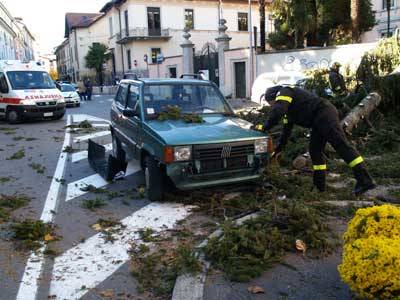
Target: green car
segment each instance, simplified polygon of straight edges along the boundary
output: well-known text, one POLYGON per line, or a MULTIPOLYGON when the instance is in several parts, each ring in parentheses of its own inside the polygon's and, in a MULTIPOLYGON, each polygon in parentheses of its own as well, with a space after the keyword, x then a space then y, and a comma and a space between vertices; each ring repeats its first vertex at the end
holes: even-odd
POLYGON ((183 190, 189 190, 214 186, 255 181, 260 178, 261 172, 267 161, 268 139, 265 134, 250 129, 252 124, 235 116, 233 111, 215 84, 205 80, 187 79, 130 79, 121 81, 111 108, 111 127, 114 156, 119 159, 134 159, 139 160, 144 171, 148 198, 153 201, 161 200, 165 192, 173 187, 183 190))

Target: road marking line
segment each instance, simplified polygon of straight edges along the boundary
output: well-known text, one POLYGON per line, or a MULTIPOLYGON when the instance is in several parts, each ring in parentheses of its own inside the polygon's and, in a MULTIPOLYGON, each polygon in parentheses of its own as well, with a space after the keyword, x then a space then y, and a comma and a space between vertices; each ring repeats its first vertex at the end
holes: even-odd
POLYGON ((177 221, 182 220, 190 214, 191 207, 186 207, 181 204, 161 203, 151 203, 121 221, 121 223, 127 227, 120 233, 115 235, 116 240, 112 243, 105 241, 102 233, 98 233, 77 246, 66 251, 60 256, 55 258, 51 283, 50 284, 50 295, 58 299, 79 299, 91 289, 94 288, 110 276, 130 258, 128 252, 133 241, 137 244, 141 244, 140 237, 137 231, 144 228, 150 228, 158 232, 167 229, 173 228, 177 221), (81 288, 85 285, 85 289, 81 288))
POLYGON ((97 128, 102 127, 106 127, 107 128, 111 125, 108 123, 99 124, 101 123, 94 123, 96 124, 92 124, 92 126, 97 128))
POLYGON ((85 114, 74 114, 73 117, 73 123, 79 123, 86 120, 89 121, 101 122, 105 122, 110 123, 110 121, 104 119, 89 115, 85 114))
POLYGON ((73 139, 74 144, 75 143, 78 143, 86 140, 95 138, 104 136, 112 134, 111 133, 111 132, 107 130, 108 131, 103 131, 97 132, 90 134, 82 136, 77 137, 73 139))
MULTIPOLYGON (((74 163, 82 160, 87 159, 88 155, 88 151, 86 150, 84 151, 83 151, 75 153, 72 154, 71 159, 72 163, 74 163)), ((112 150, 112 144, 107 144, 103 146, 106 148, 106 152, 112 150)))
MULTIPOLYGON (((38 281, 41 275, 42 269, 44 262, 44 257, 43 253, 47 245, 43 244, 41 248, 36 252, 31 253, 27 263, 25 269, 17 295, 15 300, 35 300, 38 289, 38 281)), ((62 185, 60 181, 64 176, 68 153, 61 152, 45 202, 40 220, 46 223, 49 222, 53 222, 54 217, 54 213, 57 209, 58 202, 62 185)), ((66 131, 63 145, 61 149, 71 145, 71 135, 68 129, 66 131)), ((71 125, 72 118, 70 114, 67 118, 67 126, 71 125)))
MULTIPOLYGON (((100 175, 96 173, 96 174, 89 176, 74 182, 69 183, 67 186, 66 201, 70 201, 75 198, 79 197, 89 192, 87 191, 83 191, 80 189, 91 185, 97 188, 102 188, 110 183, 103 179, 100 175)), ((125 176, 131 175, 139 171, 141 168, 138 162, 130 162, 128 165, 125 176)))

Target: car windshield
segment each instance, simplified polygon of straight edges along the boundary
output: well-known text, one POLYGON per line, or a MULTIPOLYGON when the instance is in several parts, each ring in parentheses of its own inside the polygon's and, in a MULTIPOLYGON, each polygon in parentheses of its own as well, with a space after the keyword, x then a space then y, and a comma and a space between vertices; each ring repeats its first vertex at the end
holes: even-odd
POLYGON ((74 92, 76 90, 74 86, 72 85, 61 85, 61 92, 74 92))
POLYGON ((48 73, 43 71, 8 71, 7 74, 12 87, 15 90, 20 90, 41 89, 55 89, 56 87, 54 83, 48 73))
POLYGON ((144 100, 145 112, 148 118, 156 117, 161 112, 165 111, 170 106, 178 106, 181 110, 182 113, 193 114, 213 114, 217 113, 224 114, 230 114, 231 111, 222 96, 215 87, 211 85, 191 84, 152 84, 144 87, 144 100))

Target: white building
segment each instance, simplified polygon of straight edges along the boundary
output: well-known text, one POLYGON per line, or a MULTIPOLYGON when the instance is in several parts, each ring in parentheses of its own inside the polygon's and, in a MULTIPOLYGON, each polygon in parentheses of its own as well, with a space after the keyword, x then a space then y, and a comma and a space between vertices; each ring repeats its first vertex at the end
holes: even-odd
MULTIPOLYGON (((172 1, 166 0, 114 0, 108 2, 102 9, 108 24, 107 29, 110 50, 113 57, 113 72, 119 76, 124 73, 132 71, 138 73, 147 73, 148 64, 155 64, 157 55, 161 53, 166 57, 178 56, 182 54, 182 49, 180 45, 183 41, 183 30, 186 26, 190 27, 191 40, 195 46, 195 53, 203 53, 209 50, 216 51, 217 47, 216 39, 218 35, 218 24, 220 16, 227 20, 228 34, 232 39, 229 44, 231 48, 247 47, 249 43, 249 13, 248 0, 222 0, 223 6, 219 6, 220 1, 216 0, 176 0, 172 1), (145 57, 149 58, 146 63, 145 57)), ((252 26, 259 26, 259 12, 257 0, 252 0, 252 26)))
POLYGON ((16 59, 27 60, 34 60, 34 42, 35 40, 33 36, 26 26, 21 18, 14 18, 9 12, 4 5, 0 1, 0 60, 8 59, 12 60, 16 59))
MULTIPOLYGON (((388 20, 387 15, 386 0, 373 0, 373 10, 376 11, 375 17, 376 15, 377 24, 371 31, 367 32, 362 35, 362 42, 374 42, 387 35, 388 20)), ((390 36, 397 29, 395 28, 400 28, 400 0, 391 0, 390 15, 390 25, 389 23, 390 31, 390 36)))
POLYGON ((108 37, 106 31, 106 21, 102 14, 97 13, 93 14, 81 13, 67 13, 65 17, 65 36, 66 40, 59 46, 57 47, 56 51, 59 74, 60 77, 69 77, 70 80, 75 81, 81 80, 87 76, 94 76, 94 72, 86 67, 85 57, 89 51, 89 47, 96 43, 102 43, 107 45, 108 41, 108 37))

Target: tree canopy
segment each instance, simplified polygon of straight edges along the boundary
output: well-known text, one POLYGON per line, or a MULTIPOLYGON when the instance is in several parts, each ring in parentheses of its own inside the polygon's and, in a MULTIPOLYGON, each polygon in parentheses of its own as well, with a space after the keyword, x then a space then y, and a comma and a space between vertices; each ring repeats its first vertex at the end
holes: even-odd
MULTIPOLYGON (((268 41, 271 46, 276 49, 281 49, 302 48, 305 46, 319 46, 349 43, 352 41, 351 0, 275 0, 272 5, 272 13, 275 19, 275 25, 276 31, 268 35, 268 41)), ((370 0, 360 0, 358 11, 359 15, 358 30, 358 37, 364 32, 370 30, 376 23, 372 5, 370 0)))
POLYGON ((111 57, 110 53, 108 53, 108 49, 106 45, 98 43, 94 43, 93 45, 89 47, 89 51, 85 57, 86 65, 87 68, 91 69, 95 69, 99 80, 99 83, 102 84, 103 80, 102 76, 103 64, 108 61, 111 57))

